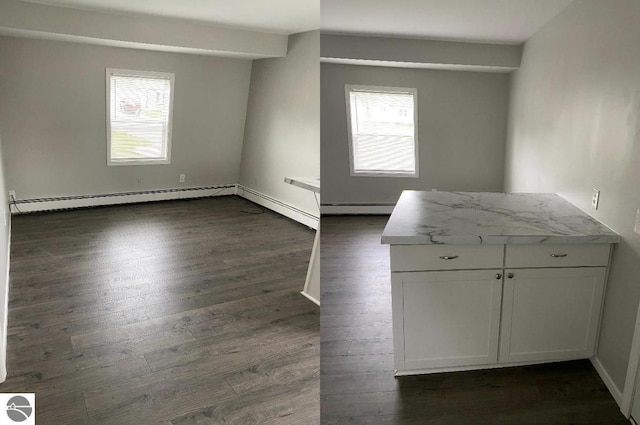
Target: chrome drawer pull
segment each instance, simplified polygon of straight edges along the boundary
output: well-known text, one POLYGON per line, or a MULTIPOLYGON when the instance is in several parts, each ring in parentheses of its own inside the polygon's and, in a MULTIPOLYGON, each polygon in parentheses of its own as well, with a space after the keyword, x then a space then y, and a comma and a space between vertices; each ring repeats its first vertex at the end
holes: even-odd
POLYGON ((567 256, 567 254, 550 254, 551 257, 556 258, 562 258, 567 256))
POLYGON ((459 256, 455 255, 457 256, 441 256, 438 258, 445 260, 452 260, 458 258, 459 256))

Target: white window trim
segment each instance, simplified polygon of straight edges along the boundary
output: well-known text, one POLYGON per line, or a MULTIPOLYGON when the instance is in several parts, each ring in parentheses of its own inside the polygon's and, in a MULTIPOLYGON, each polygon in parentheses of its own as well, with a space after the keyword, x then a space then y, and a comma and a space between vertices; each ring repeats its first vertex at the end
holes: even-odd
POLYGON ((173 119, 173 112, 174 90, 175 74, 162 72, 122 69, 106 68, 106 108, 107 166, 149 165, 153 165, 170 164, 171 158, 171 146, 173 119), (170 97, 166 147, 167 151, 166 159, 149 159, 145 160, 139 159, 134 159, 130 160, 124 159, 112 160, 111 155, 111 119, 110 115, 111 101, 110 78, 112 75, 134 77, 161 78, 170 80, 170 97))
POLYGON ((389 87, 382 86, 354 85, 346 84, 345 88, 346 110, 349 152, 350 175, 353 177, 392 177, 415 178, 419 178, 419 167, 418 118, 417 88, 389 87), (354 167, 354 154, 353 150, 351 109, 350 100, 350 91, 364 91, 386 93, 391 93, 412 94, 414 102, 414 139, 415 169, 415 173, 385 172, 355 172, 354 167))

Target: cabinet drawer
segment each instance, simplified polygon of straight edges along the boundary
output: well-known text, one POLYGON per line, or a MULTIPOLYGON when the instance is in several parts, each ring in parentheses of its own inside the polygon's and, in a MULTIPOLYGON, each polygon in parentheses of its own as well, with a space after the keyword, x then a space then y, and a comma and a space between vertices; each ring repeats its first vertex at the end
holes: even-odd
POLYGON ((607 266, 609 261, 609 256, 610 244, 538 244, 534 245, 506 245, 505 266, 509 268, 517 268, 526 267, 530 268, 543 267, 565 267, 588 266, 607 266))
POLYGON ((406 271, 473 269, 487 269, 502 268, 504 245, 392 245, 390 249, 391 267, 391 272, 406 271))

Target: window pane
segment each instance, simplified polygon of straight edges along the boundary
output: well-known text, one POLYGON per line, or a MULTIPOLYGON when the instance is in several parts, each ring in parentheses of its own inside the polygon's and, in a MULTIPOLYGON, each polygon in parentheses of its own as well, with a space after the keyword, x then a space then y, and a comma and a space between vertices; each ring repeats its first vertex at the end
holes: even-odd
POLYGON ((113 160, 132 160, 167 159, 167 148, 171 86, 170 80, 162 78, 153 78, 133 76, 111 75, 110 82, 111 158, 113 160))
POLYGON ((415 158, 414 93, 395 93, 368 91, 350 91, 350 97, 353 167, 354 173, 368 173, 415 174, 416 169, 415 158))
POLYGON ((415 173, 415 154, 414 137, 391 136, 357 135, 354 140, 354 172, 373 172, 382 171, 411 174, 415 173))
POLYGON ((164 123, 152 123, 121 121, 112 121, 111 128, 111 145, 112 159, 143 158, 161 158, 165 157, 165 143, 166 132, 164 123))

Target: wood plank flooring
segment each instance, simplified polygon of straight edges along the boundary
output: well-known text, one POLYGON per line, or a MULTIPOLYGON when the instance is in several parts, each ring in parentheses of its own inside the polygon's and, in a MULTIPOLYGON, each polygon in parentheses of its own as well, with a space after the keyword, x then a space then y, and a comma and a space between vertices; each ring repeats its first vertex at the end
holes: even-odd
POLYGON ((393 378, 390 282, 388 247, 380 244, 380 235, 388 217, 322 217, 321 250, 322 307, 321 312, 321 423, 325 425, 477 425, 481 424, 510 425, 596 425, 629 425, 588 360, 535 366, 393 378))
POLYGON ((315 232, 268 210, 261 215, 257 206, 236 196, 109 207, 13 217, 8 340, 8 380, 0 385, 0 392, 36 392, 38 425, 91 424, 146 425, 238 424, 289 425, 318 423, 319 413, 319 308, 301 295, 315 232))

